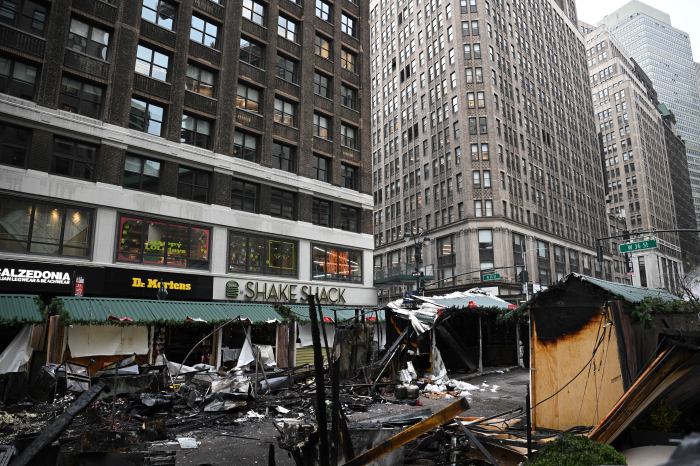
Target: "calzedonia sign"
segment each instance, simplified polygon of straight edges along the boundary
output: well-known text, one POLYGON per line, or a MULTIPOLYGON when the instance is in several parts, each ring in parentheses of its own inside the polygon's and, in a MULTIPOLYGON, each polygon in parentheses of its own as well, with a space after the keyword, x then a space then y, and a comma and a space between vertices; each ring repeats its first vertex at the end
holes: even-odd
POLYGON ((44 284, 67 285, 71 285, 71 277, 69 273, 65 271, 46 270, 39 268, 35 269, 23 268, 2 268, 0 271, 0 282, 10 282, 29 283, 44 284))
POLYGON ((330 304, 342 304, 346 303, 346 288, 340 287, 326 286, 301 285, 292 283, 288 283, 253 281, 241 281, 231 280, 226 282, 225 291, 226 297, 232 299, 240 299, 250 301, 281 302, 306 302, 309 295, 313 294, 318 296, 321 303, 330 304))

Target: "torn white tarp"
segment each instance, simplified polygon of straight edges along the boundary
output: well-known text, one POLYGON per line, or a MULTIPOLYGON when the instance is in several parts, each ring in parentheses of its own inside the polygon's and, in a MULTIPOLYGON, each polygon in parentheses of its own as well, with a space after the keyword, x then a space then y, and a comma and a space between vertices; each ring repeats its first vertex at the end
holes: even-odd
POLYGON ((273 347, 270 345, 259 345, 255 345, 259 353, 260 357, 260 361, 266 369, 276 368, 276 361, 273 347))
POLYGON ((431 361, 432 372, 430 375, 430 381, 434 384, 440 385, 446 383, 449 379, 447 373, 447 371, 442 359, 441 354, 436 345, 435 338, 432 338, 431 361))
MULTIPOLYGON (((298 324, 298 331, 297 348, 312 346, 313 344, 311 332, 311 323, 305 323, 303 324, 298 324)), ((324 324, 329 345, 332 345, 334 340, 335 334, 335 326, 332 324, 324 324)), ((319 328, 320 334, 321 344, 324 345, 323 335, 323 331, 319 328)))
POLYGON ((88 325, 88 326, 75 325, 68 328, 68 346, 73 357, 127 355, 132 354, 143 355, 149 352, 148 338, 148 328, 143 326, 88 325))
POLYGON ((255 357, 253 349, 248 337, 244 341, 243 346, 240 353, 236 367, 236 368, 240 368, 246 366, 251 363, 255 361, 255 357))
POLYGON ((25 325, 18 333, 12 341, 0 355, 0 374, 12 372, 18 372, 24 369, 24 366, 28 363, 32 353, 30 342, 32 330, 32 325, 25 325))

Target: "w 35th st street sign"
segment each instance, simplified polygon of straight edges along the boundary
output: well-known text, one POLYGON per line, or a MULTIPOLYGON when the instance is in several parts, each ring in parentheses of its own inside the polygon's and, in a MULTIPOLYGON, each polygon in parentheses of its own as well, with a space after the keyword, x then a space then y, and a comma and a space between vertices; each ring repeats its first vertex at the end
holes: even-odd
POLYGON ((646 240, 629 243, 619 244, 619 251, 622 253, 628 253, 646 250, 653 249, 657 248, 657 239, 654 238, 646 240))

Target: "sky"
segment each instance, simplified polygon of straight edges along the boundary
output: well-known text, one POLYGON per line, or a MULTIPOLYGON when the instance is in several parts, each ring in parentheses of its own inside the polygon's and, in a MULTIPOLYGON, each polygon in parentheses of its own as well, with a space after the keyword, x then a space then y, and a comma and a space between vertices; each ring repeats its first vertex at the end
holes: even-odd
MULTIPOLYGON (((670 15, 672 26, 689 34, 695 62, 700 62, 700 1, 696 0, 640 0, 647 4, 670 15)), ((606 15, 626 4, 628 0, 576 0, 578 18, 583 21, 595 25, 606 15)))

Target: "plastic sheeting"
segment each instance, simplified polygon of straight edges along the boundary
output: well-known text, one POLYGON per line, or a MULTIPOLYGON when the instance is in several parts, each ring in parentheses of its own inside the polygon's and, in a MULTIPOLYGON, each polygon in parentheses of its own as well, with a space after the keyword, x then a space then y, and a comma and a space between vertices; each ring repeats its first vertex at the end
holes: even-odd
MULTIPOLYGON (((311 333, 311 323, 299 323, 298 326, 298 333, 297 348, 312 346, 313 344, 311 333)), ((333 345, 335 334, 335 326, 332 324, 324 324, 328 341, 329 346, 333 345)), ((320 330, 320 336, 322 346, 324 343, 322 330, 320 330)))
POLYGON ((25 325, 19 332, 5 350, 0 355, 0 374, 22 371, 25 365, 29 362, 32 354, 32 349, 30 344, 32 329, 32 325, 25 325))
POLYGON ((107 356, 136 354, 140 355, 147 354, 149 350, 148 339, 148 326, 129 326, 95 325, 83 326, 75 325, 68 328, 68 336, 67 341, 72 357, 101 356, 107 356))

